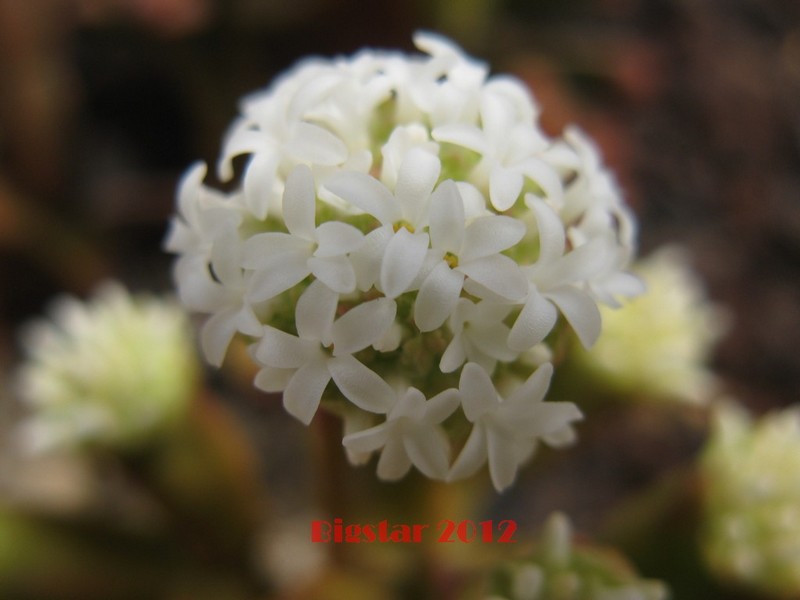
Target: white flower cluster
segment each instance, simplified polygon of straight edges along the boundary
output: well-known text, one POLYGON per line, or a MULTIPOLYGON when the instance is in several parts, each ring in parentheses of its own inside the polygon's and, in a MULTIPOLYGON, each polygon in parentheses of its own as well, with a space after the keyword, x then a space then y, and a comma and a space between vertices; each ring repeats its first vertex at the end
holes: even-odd
POLYGON ((800 407, 795 405, 754 418, 741 406, 732 401, 716 406, 711 434, 702 456, 701 467, 703 482, 705 518, 702 541, 702 548, 707 562, 713 573, 720 578, 775 598, 796 598, 800 593, 800 463, 800 407))
POLYGON ((587 347, 600 335, 599 303, 616 305, 615 297, 639 294, 640 282, 624 271, 634 254, 635 223, 591 143, 574 128, 559 139, 549 139, 537 126, 537 106, 521 83, 509 77, 489 76, 485 66, 467 57, 447 39, 420 33, 414 40, 425 55, 364 51, 347 59, 304 61, 268 88, 243 99, 240 116, 228 131, 217 169, 221 180, 233 179, 241 155, 241 186, 227 194, 204 185, 205 165, 191 167, 179 187, 177 216, 167 240, 167 249, 179 255, 175 270, 180 296, 189 308, 210 315, 200 337, 208 361, 219 366, 234 335, 240 333, 252 342, 252 355, 261 367, 255 384, 266 391, 282 391, 286 410, 308 424, 322 402, 344 415, 348 456, 358 463, 380 450, 379 477, 402 478, 412 464, 431 478, 467 477, 487 461, 496 488, 506 488, 540 440, 554 444, 568 440, 579 411, 572 403, 542 402, 553 368, 547 363, 533 373, 531 350, 540 350, 562 314, 587 347), (465 418, 473 426, 460 454, 451 467, 452 421, 465 418))
POLYGON ((70 297, 60 297, 52 307, 52 319, 33 322, 22 331, 22 342, 29 358, 19 371, 19 393, 32 412, 21 428, 22 443, 33 452, 82 445, 129 447, 140 445, 164 432, 185 417, 197 383, 198 365, 188 318, 178 302, 148 296, 134 297, 118 283, 107 281, 87 304, 70 297))

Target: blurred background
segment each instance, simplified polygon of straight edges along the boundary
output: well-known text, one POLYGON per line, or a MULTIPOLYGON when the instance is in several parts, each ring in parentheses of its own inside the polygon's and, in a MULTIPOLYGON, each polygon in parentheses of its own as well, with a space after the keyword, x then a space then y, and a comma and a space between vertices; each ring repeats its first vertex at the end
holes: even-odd
MULTIPOLYGON (((713 300, 728 309, 732 325, 714 354, 712 365, 734 395, 758 412, 800 401, 800 115, 800 4, 793 0, 468 0, 461 2, 388 0, 371 3, 343 0, 0 0, 0 381, 9 382, 20 355, 18 325, 41 314, 52 297, 64 291, 84 298, 100 281, 114 276, 134 290, 171 291, 170 258, 160 248, 173 209, 175 182, 187 166, 198 158, 214 164, 223 134, 242 94, 266 86, 273 76, 307 54, 348 54, 364 46, 412 50, 411 33, 420 28, 439 31, 491 64, 494 71, 512 73, 529 83, 541 106, 544 129, 556 136, 568 123, 579 123, 598 143, 640 220, 640 255, 669 242, 685 245, 713 300)), ((631 485, 693 454, 699 441, 685 426, 645 422, 646 433, 620 441, 620 431, 631 424, 608 418, 612 426, 588 441, 583 452, 601 453, 590 468, 625 471, 616 481, 631 485)), ((246 416, 255 440, 277 465, 303 446, 268 441, 291 421, 248 386, 240 385, 227 395, 235 409, 246 416)), ((526 517, 532 522, 567 501, 571 487, 563 481, 526 517)), ((591 527, 594 508, 606 499, 602 491, 574 507, 579 526, 591 527)), ((300 473, 276 503, 289 505, 308 493, 300 473)), ((534 491, 522 484, 518 495, 504 499, 499 510, 511 511, 534 491)), ((7 391, 0 412, 7 424, 18 410, 7 391)))

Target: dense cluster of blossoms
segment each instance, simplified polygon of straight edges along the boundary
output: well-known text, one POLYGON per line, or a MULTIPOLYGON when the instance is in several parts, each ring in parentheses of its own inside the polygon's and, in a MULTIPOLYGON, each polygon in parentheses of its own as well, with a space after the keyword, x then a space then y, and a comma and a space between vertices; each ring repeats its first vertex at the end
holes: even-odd
POLYGON ((622 557, 611 549, 573 543, 571 526, 567 516, 555 512, 547 521, 540 541, 530 558, 503 567, 494 575, 493 593, 484 600, 664 600, 669 597, 667 587, 660 581, 640 578, 622 557))
POLYGON ((378 476, 387 479, 400 478, 413 466, 431 478, 452 479, 469 476, 487 462, 496 489, 506 488, 540 441, 554 445, 570 440, 580 412, 573 403, 543 402, 553 368, 548 362, 548 338, 562 315, 584 345, 592 345, 602 329, 598 304, 617 305, 617 298, 641 292, 639 280, 624 271, 634 255, 635 222, 590 141, 576 128, 553 140, 537 127, 538 109, 523 84, 507 76, 489 76, 486 66, 467 57, 451 41, 421 33, 414 40, 422 55, 367 51, 343 59, 303 61, 264 90, 246 97, 226 136, 216 171, 224 182, 232 179, 241 165, 241 185, 229 194, 205 185, 206 165, 192 166, 178 188, 178 211, 165 246, 178 255, 175 271, 180 296, 189 309, 210 315, 201 332, 202 347, 210 363, 220 365, 233 335, 244 335, 260 368, 255 385, 266 391, 282 392, 287 411, 309 424, 321 403, 344 417, 347 455, 357 464, 379 451, 378 476), (461 443, 460 455, 451 463, 451 450, 461 443))
POLYGON ((796 406, 768 414, 754 421, 742 407, 731 403, 717 407, 711 436, 704 451, 701 464, 704 484, 705 524, 703 534, 703 551, 711 570, 722 579, 776 598, 794 598, 800 595, 800 454, 800 410, 796 406))
POLYGON ((21 429, 22 442, 34 452, 66 447, 93 446, 128 448, 145 444, 183 418, 194 393, 199 369, 189 320, 177 301, 145 296, 133 296, 119 284, 108 282, 86 303, 71 297, 60 297, 52 307, 52 319, 33 322, 23 329, 22 342, 29 359, 20 368, 18 382, 20 395, 32 411, 21 429))

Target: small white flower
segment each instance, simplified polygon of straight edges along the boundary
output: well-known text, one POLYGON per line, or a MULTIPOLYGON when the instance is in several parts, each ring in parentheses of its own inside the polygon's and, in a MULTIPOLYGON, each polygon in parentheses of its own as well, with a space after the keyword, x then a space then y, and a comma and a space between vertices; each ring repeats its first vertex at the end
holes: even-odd
POLYGON ((445 373, 453 372, 466 361, 477 363, 489 373, 493 373, 497 361, 512 361, 519 355, 508 347, 507 341, 510 330, 502 321, 511 311, 511 306, 485 301, 474 303, 466 298, 460 298, 449 319, 448 324, 453 336, 442 356, 439 367, 445 373))
POLYGON ((491 204, 501 213, 512 207, 521 193, 526 176, 538 184, 549 198, 559 202, 562 192, 561 183, 558 173, 536 156, 548 148, 549 142, 533 122, 533 104, 518 101, 512 94, 518 91, 518 86, 512 85, 505 79, 488 83, 480 93, 480 112, 481 126, 464 123, 453 123, 440 126, 432 130, 432 136, 436 141, 457 144, 481 154, 481 160, 472 175, 480 187, 488 187, 491 204))
POLYGON ((220 366, 231 341, 237 332, 256 337, 260 335, 262 326, 252 306, 245 296, 249 286, 250 274, 243 271, 240 267, 242 255, 242 246, 238 237, 232 232, 220 236, 212 251, 210 259, 202 270, 194 263, 185 258, 178 262, 175 268, 176 278, 180 281, 179 288, 184 296, 190 294, 196 301, 187 304, 196 310, 212 314, 204 324, 201 333, 201 347, 206 358, 213 366, 220 366), (191 288, 191 292, 187 292, 187 288, 191 288))
POLYGON ((425 397, 417 388, 409 387, 402 393, 396 393, 383 381, 374 392, 381 397, 396 396, 385 422, 365 430, 347 435, 343 439, 344 446, 351 452, 367 453, 382 449, 377 468, 378 477, 385 480, 401 479, 413 465, 429 478, 444 479, 448 472, 450 447, 449 440, 439 424, 455 411, 459 404, 459 392, 455 389, 447 389, 426 401, 425 397))
POLYGON ((383 159, 381 166, 381 181, 390 189, 395 189, 397 185, 400 169, 407 155, 413 148, 417 148, 438 158, 439 146, 430 139, 428 129, 419 123, 398 127, 393 131, 388 140, 382 147, 381 152, 383 159))
POLYGON ((462 398, 462 407, 467 419, 473 423, 473 428, 465 444, 448 475, 448 481, 471 476, 488 460, 490 475, 495 488, 500 492, 514 481, 519 466, 531 457, 540 438, 553 435, 571 427, 571 423, 583 417, 578 409, 572 402, 542 402, 554 370, 550 363, 541 366, 519 387, 506 399, 500 398, 487 372, 475 363, 467 363, 462 370, 459 387, 462 398))
POLYGON ((294 77, 283 77, 273 89, 253 94, 242 102, 243 115, 234 122, 227 132, 218 166, 219 177, 226 182, 233 176, 232 157, 243 154, 250 155, 243 177, 243 188, 246 206, 255 217, 264 219, 282 192, 283 178, 292 165, 300 163, 312 165, 332 166, 344 163, 349 155, 347 146, 339 137, 326 128, 310 120, 302 111, 308 108, 308 102, 296 102, 296 97, 305 100, 324 97, 324 90, 316 89, 313 94, 303 93, 319 83, 321 75, 329 75, 331 71, 328 65, 320 61, 302 64, 294 73, 294 77))
POLYGON ((428 225, 428 213, 433 200, 431 194, 441 171, 441 163, 437 157, 420 148, 412 148, 404 157, 397 176, 397 183, 393 194, 382 182, 366 174, 354 172, 342 172, 331 177, 325 184, 328 190, 343 198, 380 221, 382 228, 371 233, 365 248, 367 255, 356 253, 355 259, 359 272, 359 288, 364 289, 374 284, 388 297, 396 297, 407 290, 421 269, 429 246, 429 235, 422 230, 428 225))
POLYGON ((262 327, 251 306, 244 298, 250 276, 241 270, 242 246, 237 230, 241 223, 243 210, 236 195, 227 197, 201 184, 206 172, 206 165, 199 163, 191 168, 180 182, 178 196, 180 218, 173 220, 165 245, 168 251, 183 253, 174 266, 174 274, 180 299, 190 310, 213 315, 205 322, 201 335, 201 344, 206 359, 215 366, 221 365, 229 343, 237 331, 254 336, 259 335, 262 327))
POLYGON ((254 270, 248 293, 249 301, 256 302, 271 299, 297 284, 311 274, 336 293, 348 293, 354 291, 356 286, 356 277, 354 269, 347 255, 357 249, 363 241, 363 234, 353 226, 337 221, 329 221, 315 227, 315 213, 316 195, 313 178, 309 168, 304 165, 297 165, 287 179, 283 199, 283 218, 289 233, 269 232, 255 235, 244 243, 243 268, 254 270))
POLYGON ((475 292, 481 297, 486 297, 485 290, 491 295, 509 301, 520 300, 525 295, 526 284, 522 273, 516 262, 501 253, 519 242, 525 234, 525 226, 518 220, 507 216, 489 215, 476 218, 465 227, 464 205, 457 187, 451 179, 440 184, 431 200, 430 217, 430 239, 432 248, 438 260, 422 282, 414 309, 414 320, 421 331, 430 331, 441 326, 452 312, 460 296, 466 277, 476 284, 475 292))
POLYGON ((361 392, 364 382, 379 378, 351 355, 381 340, 394 321, 396 309, 395 303, 386 297, 359 304, 334 321, 339 297, 320 281, 314 281, 298 300, 296 311, 297 337, 267 325, 254 351, 255 358, 263 365, 255 384, 266 391, 283 391, 283 400, 286 410, 305 424, 310 423, 320 403, 323 393, 331 378, 350 401, 366 411, 382 413, 389 409, 383 398, 361 392))
POLYGON ((398 123, 407 123, 411 121, 428 121, 434 126, 454 121, 474 121, 477 117, 479 92, 487 77, 488 69, 486 65, 466 57, 459 47, 445 37, 428 32, 419 32, 413 36, 416 47, 430 55, 430 59, 423 61, 396 61, 389 65, 391 74, 395 78, 398 109, 397 116, 398 123))
POLYGON ((601 317, 598 307, 590 295, 579 287, 581 282, 593 273, 604 260, 603 247, 598 243, 584 245, 565 254, 566 240, 563 224, 556 213, 540 199, 527 194, 526 202, 536 215, 539 232, 540 253, 536 263, 522 268, 529 280, 529 292, 523 308, 512 328, 509 337, 509 347, 519 351, 529 349, 543 340, 555 325, 559 309, 575 331, 584 346, 589 347, 596 341, 601 329, 601 317))

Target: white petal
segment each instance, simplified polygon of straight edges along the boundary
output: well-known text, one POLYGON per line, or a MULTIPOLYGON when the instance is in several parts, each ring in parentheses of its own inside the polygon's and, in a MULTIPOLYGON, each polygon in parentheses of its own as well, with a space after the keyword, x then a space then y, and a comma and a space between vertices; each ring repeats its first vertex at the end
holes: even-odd
POLYGON ((343 141, 329 131, 319 126, 303 122, 299 122, 294 125, 293 137, 285 143, 283 149, 288 156, 300 161, 305 161, 316 164, 332 166, 344 162, 347 158, 347 148, 343 141))
POLYGON ((251 305, 246 302, 242 302, 241 307, 235 318, 236 328, 242 333, 249 336, 260 337, 263 332, 263 325, 256 315, 251 305))
POLYGON ((308 166, 302 164, 295 167, 290 173, 286 180, 283 196, 283 218, 287 228, 291 234, 309 240, 315 239, 315 222, 316 194, 314 181, 311 171, 308 166))
POLYGON ((354 269, 347 256, 333 256, 331 257, 313 257, 309 259, 307 263, 309 268, 315 277, 322 281, 332 290, 343 295, 354 291, 356 287, 356 277, 354 269))
POLYGON ((417 233, 413 234, 404 228, 400 228, 386 245, 380 275, 381 288, 387 296, 394 298, 407 290, 411 283, 418 274, 427 253, 429 240, 427 233, 417 233))
POLYGON ((516 112, 508 99, 497 93, 492 93, 493 89, 490 88, 481 94, 480 109, 480 115, 482 128, 488 135, 493 140, 497 142, 506 142, 506 138, 511 131, 516 112))
POLYGON ((347 254, 358 249, 363 242, 364 236, 360 231, 351 225, 336 221, 323 222, 315 231, 318 247, 314 254, 315 256, 322 257, 347 254))
POLYGON ((535 214, 539 233, 539 242, 540 248, 537 263, 548 263, 557 259, 564 253, 566 241, 564 226, 556 212, 543 201, 528 193, 526 197, 526 203, 535 214))
POLYGON ((211 268, 215 276, 221 283, 225 287, 234 289, 238 287, 242 277, 242 273, 241 264, 243 247, 237 235, 233 232, 227 232, 217 240, 216 239, 210 255, 211 268))
POLYGON ((542 160, 534 159, 528 159, 520 168, 527 177, 533 181, 544 191, 545 197, 557 205, 560 205, 563 199, 563 186, 557 171, 550 165, 542 160))
POLYGON ((442 325, 453 311, 459 299, 465 277, 457 271, 451 269, 443 260, 433 270, 424 281, 419 291, 414 307, 414 320, 420 331, 431 331, 442 325))
POLYGON ((267 217, 270 200, 273 196, 277 177, 278 157, 275 152, 268 150, 256 153, 250 158, 243 175, 243 186, 246 205, 255 217, 262 220, 267 217))
POLYGON ((553 367, 551 363, 544 363, 519 387, 509 396, 503 404, 509 416, 520 419, 528 418, 534 413, 546 394, 553 372, 553 367))
POLYGON ((487 456, 486 437, 485 427, 481 424, 476 424, 473 428, 465 444, 451 468, 447 476, 447 481, 452 481, 468 477, 474 474, 486 462, 487 456))
POLYGON ((441 183, 431 197, 429 211, 429 228, 432 247, 455 254, 460 254, 464 238, 465 219, 463 203, 457 187, 451 179, 441 183))
POLYGON ((496 254, 468 262, 459 266, 457 269, 498 296, 511 301, 519 301, 525 297, 529 286, 522 271, 514 261, 505 255, 496 254))
POLYGON ((604 283, 604 288, 610 293, 617 296, 621 296, 627 298, 632 298, 645 293, 647 287, 644 281, 639 277, 628 272, 616 272, 609 277, 604 283))
POLYGON ((566 430, 574 433, 570 423, 581 420, 583 416, 579 408, 573 402, 546 402, 537 404, 530 432, 537 437, 552 436, 552 438, 558 440, 559 437, 564 437, 562 433, 566 430))
POLYGON ((468 221, 487 213, 486 205, 486 201, 482 193, 473 185, 467 182, 459 181, 456 184, 463 203, 465 217, 468 221))
POLYGON ((453 387, 440 392, 425 403, 425 411, 424 420, 430 423, 440 423, 452 414, 460 405, 461 399, 459 391, 453 387))
POLYGON ((263 132, 252 129, 252 123, 247 119, 236 119, 226 133, 216 170, 221 180, 227 182, 234 176, 231 160, 235 157, 244 154, 250 154, 256 152, 270 152, 272 138, 263 132))
POLYGON ((279 392, 283 391, 296 371, 295 369, 282 369, 266 366, 262 366, 258 372, 254 380, 255 386, 265 392, 279 392))
POLYGON ((505 489, 512 484, 516 476, 520 461, 522 455, 530 454, 530 452, 523 452, 522 444, 531 448, 535 445, 535 441, 526 441, 508 438, 490 429, 487 434, 487 451, 490 475, 495 489, 499 492, 505 489))
POLYGON ((357 286, 362 291, 368 290, 379 280, 381 265, 386 246, 394 234, 391 226, 383 226, 372 231, 364 237, 363 244, 349 256, 356 274, 357 286))
POLYGON ((600 335, 602 324, 601 314, 594 300, 584 292, 577 289, 565 286, 547 293, 547 297, 556 305, 575 331, 584 347, 588 348, 592 346, 600 335))
POLYGON ((202 188, 202 184, 207 172, 207 164, 201 161, 193 164, 187 169, 180 179, 177 188, 177 203, 178 212, 190 223, 189 216, 195 213, 198 209, 198 197, 202 188))
POLYGON ((404 437, 404 448, 411 461, 423 474, 432 479, 444 479, 448 472, 450 447, 446 435, 439 429, 424 428, 412 435, 404 437))
POLYGON ((243 257, 241 266, 247 269, 263 269, 280 268, 288 254, 298 254, 310 256, 313 246, 313 242, 282 232, 269 232, 253 235, 242 244, 243 257))
POLYGON ((462 408, 468 420, 474 422, 487 412, 496 408, 499 404, 499 398, 490 377, 483 368, 474 363, 467 363, 462 370, 459 383, 459 389, 461 396, 462 408))
POLYGON ((288 413, 307 425, 311 422, 319 406, 324 391, 331 377, 326 366, 325 358, 307 363, 299 368, 290 381, 283 392, 283 404, 288 413))
POLYGON ((255 355, 258 361, 266 365, 279 368, 298 368, 321 355, 321 350, 318 341, 302 339, 267 325, 261 339, 256 346, 255 355))
POLYGON ((274 297, 289 289, 301 281, 310 274, 307 255, 293 253, 285 253, 281 263, 273 268, 259 270, 253 273, 249 283, 249 288, 247 292, 247 299, 252 302, 260 302, 274 297))
POLYGON ((406 154, 400 167, 395 192, 395 197, 402 207, 403 217, 417 228, 425 224, 421 222, 431 193, 438 179, 441 169, 441 164, 438 157, 420 148, 412 148, 406 154))
POLYGON ((466 354, 462 334, 460 332, 454 335, 454 336, 445 350, 440 361, 439 368, 444 373, 449 373, 454 371, 463 364, 466 359, 466 354))
POLYGON ((556 323, 558 315, 556 307, 533 288, 526 303, 511 329, 508 339, 508 344, 511 349, 520 352, 527 350, 542 341, 549 333, 556 323))
POLYGON ((188 255, 181 257, 174 265, 174 276, 176 281, 181 302, 192 311, 205 312, 214 312, 227 301, 228 291, 212 279, 208 268, 206 256, 198 255, 188 255))
POLYGON ((463 248, 459 256, 460 260, 465 262, 501 252, 515 245, 524 237, 526 230, 524 223, 517 219, 506 216, 487 216, 474 219, 465 230, 463 248))
POLYGON ((389 481, 393 481, 403 477, 408 473, 412 463, 405 450, 402 440, 398 438, 389 438, 381 454, 377 467, 377 474, 380 479, 389 481))
POLYGON ((168 229, 162 244, 163 250, 170 253, 179 254, 184 254, 195 250, 198 245, 202 245, 203 242, 198 243, 198 234, 189 225, 183 216, 172 217, 168 225, 168 229))
POLYGON ((509 209, 514 205, 522 190, 523 184, 523 176, 519 171, 505 168, 500 165, 495 165, 492 169, 490 176, 490 199, 493 206, 498 212, 503 212, 509 209))
POLYGON ((557 448, 562 448, 571 445, 576 441, 577 437, 575 429, 569 425, 552 433, 544 435, 540 438, 543 442, 552 447, 557 448))
POLYGON ((607 240, 595 239, 583 245, 576 248, 565 255, 547 270, 557 270, 557 273, 548 274, 549 281, 561 283, 579 282, 596 277, 598 273, 603 273, 610 256, 607 240))
POLYGON ((468 339, 484 354, 500 360, 507 361, 513 360, 517 356, 517 352, 508 348, 508 337, 510 332, 509 328, 502 323, 488 324, 481 324, 471 324, 467 335, 468 339))
POLYGON ((335 173, 325 181, 325 187, 331 192, 378 219, 383 225, 391 225, 400 220, 402 216, 399 206, 391 192, 381 183, 374 178, 364 173, 348 171, 335 173))
POLYGON ((379 341, 394 322, 397 307, 395 301, 389 298, 379 298, 358 305, 347 312, 334 323, 331 330, 331 335, 334 346, 334 356, 344 356, 361 350, 379 341))
POLYGON ((204 354, 208 362, 215 367, 219 367, 223 361, 228 347, 236 331, 235 318, 238 312, 237 308, 231 308, 215 314, 204 324, 201 334, 201 346, 204 354))
POLYGON ((350 355, 332 358, 328 362, 328 368, 337 386, 343 395, 355 405, 367 411, 384 414, 388 412, 396 400, 396 395, 390 386, 378 375, 350 355))
POLYGON ((431 137, 438 142, 446 142, 465 147, 481 154, 486 148, 487 144, 484 133, 477 127, 464 124, 446 124, 435 127, 431 133, 431 137))
POLYGON ((313 282, 303 293, 298 300, 295 310, 295 320, 299 338, 312 340, 317 339, 321 341, 326 345, 330 343, 330 329, 333 323, 338 303, 338 294, 333 291, 321 281, 317 280, 313 282))
POLYGON ((383 447, 387 442, 392 429, 385 423, 370 428, 347 435, 343 438, 342 443, 349 450, 360 453, 365 452, 369 453, 383 447))

